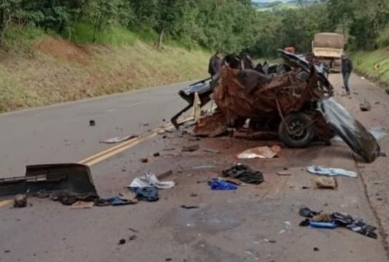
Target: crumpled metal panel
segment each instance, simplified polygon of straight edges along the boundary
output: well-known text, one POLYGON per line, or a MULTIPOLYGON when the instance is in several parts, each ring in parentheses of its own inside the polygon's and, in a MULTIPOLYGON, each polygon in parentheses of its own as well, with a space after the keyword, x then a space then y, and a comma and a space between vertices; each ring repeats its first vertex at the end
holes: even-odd
POLYGON ((354 118, 347 112, 345 108, 338 103, 332 98, 322 99, 319 103, 319 108, 325 118, 336 134, 340 136, 343 140, 354 152, 362 157, 366 162, 370 163, 374 161, 380 154, 380 147, 377 141, 374 137, 359 121, 354 118))

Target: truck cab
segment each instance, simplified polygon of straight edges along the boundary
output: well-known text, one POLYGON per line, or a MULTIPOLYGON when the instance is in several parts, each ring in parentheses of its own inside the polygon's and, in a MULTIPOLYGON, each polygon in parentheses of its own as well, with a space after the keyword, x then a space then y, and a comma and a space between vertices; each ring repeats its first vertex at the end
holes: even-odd
POLYGON ((341 72, 341 57, 344 50, 344 37, 342 34, 332 33, 317 33, 314 37, 312 44, 313 62, 316 64, 320 64, 325 63, 329 68, 330 72, 341 72))

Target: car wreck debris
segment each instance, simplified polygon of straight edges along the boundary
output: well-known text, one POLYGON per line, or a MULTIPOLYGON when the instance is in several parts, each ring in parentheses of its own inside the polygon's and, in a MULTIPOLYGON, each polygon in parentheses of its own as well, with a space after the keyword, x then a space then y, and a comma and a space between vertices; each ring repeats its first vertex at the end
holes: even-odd
POLYGON ((198 150, 199 150, 200 146, 199 148, 199 145, 192 145, 188 146, 184 146, 182 149, 182 152, 194 152, 198 150))
POLYGON ((324 189, 334 189, 334 190, 338 188, 338 183, 336 178, 332 177, 319 177, 314 179, 314 183, 317 188, 324 189))
POLYGON ((281 150, 282 149, 278 146, 272 146, 271 148, 266 146, 267 147, 259 147, 246 150, 243 152, 237 155, 237 158, 240 159, 253 159, 257 158, 264 159, 270 159, 276 157, 281 150))
POLYGON ((307 219, 301 222, 299 226, 310 226, 314 228, 325 228, 334 229, 338 227, 342 227, 352 231, 366 236, 377 240, 378 236, 375 232, 377 228, 367 224, 361 220, 355 220, 352 216, 339 213, 327 214, 322 214, 322 212, 316 212, 309 209, 305 207, 306 208, 301 208, 299 212, 300 216, 307 218, 307 219))
POLYGON ((175 182, 171 181, 163 182, 159 181, 155 174, 154 174, 150 172, 146 172, 144 176, 136 178, 135 178, 129 186, 129 188, 139 188, 154 187, 160 189, 169 189, 174 187, 175 186, 175 182))
POLYGON ((240 180, 241 182, 249 184, 253 184, 258 185, 265 181, 262 173, 261 172, 252 170, 251 168, 245 165, 236 165, 228 169, 223 171, 222 173, 224 177, 229 177, 240 180))
POLYGON ((67 192, 75 196, 88 194, 97 196, 95 185, 94 185, 89 167, 85 165, 75 164, 49 164, 47 165, 35 165, 26 167, 26 175, 23 177, 16 177, 0 179, 0 196, 10 196, 20 194, 27 194, 35 195, 42 191, 51 192, 67 192))
POLYGON ((95 120, 90 120, 89 123, 90 126, 93 127, 97 124, 96 123, 95 120))
POLYGON ((367 162, 373 162, 379 154, 379 145, 372 135, 341 106, 332 98, 333 88, 322 67, 310 64, 303 57, 280 50, 284 63, 271 77, 262 70, 249 67, 244 68, 240 62, 232 63, 228 61, 241 61, 240 57, 229 55, 223 60, 221 72, 211 79, 198 82, 179 92, 179 95, 190 104, 171 120, 173 124, 178 129, 177 117, 194 105, 195 93, 199 96, 201 106, 206 105, 211 99, 211 95, 217 107, 213 114, 204 116, 197 121, 193 132, 195 136, 203 136, 214 137, 227 134, 229 130, 233 130, 236 137, 243 138, 242 130, 246 130, 246 138, 265 138, 276 134, 285 145, 292 148, 305 148, 312 142, 317 141, 330 145, 330 141, 337 133, 355 153, 359 155, 367 162), (243 128, 248 120, 249 129, 243 128))
POLYGON ((371 110, 371 106, 369 102, 366 100, 365 100, 361 103, 360 104, 360 110, 364 112, 370 111, 371 110))
POLYGON ((132 136, 116 137, 112 138, 102 141, 100 141, 100 143, 111 144, 119 143, 130 140, 136 138, 140 137, 138 136, 134 136, 134 135, 132 136))
POLYGON ((16 208, 23 208, 27 206, 27 196, 22 194, 17 194, 19 195, 16 195, 14 199, 14 204, 12 205, 16 208))

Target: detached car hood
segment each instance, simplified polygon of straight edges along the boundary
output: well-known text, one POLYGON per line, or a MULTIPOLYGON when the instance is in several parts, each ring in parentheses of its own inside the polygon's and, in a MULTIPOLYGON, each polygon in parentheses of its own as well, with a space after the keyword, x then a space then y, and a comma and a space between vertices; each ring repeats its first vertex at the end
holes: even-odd
POLYGON ((318 105, 320 110, 328 123, 332 128, 337 135, 341 137, 346 144, 357 154, 363 158, 366 162, 370 163, 374 161, 380 154, 380 147, 377 141, 374 137, 359 121, 355 119, 347 112, 345 108, 338 103, 332 98, 326 98, 319 101, 318 105))

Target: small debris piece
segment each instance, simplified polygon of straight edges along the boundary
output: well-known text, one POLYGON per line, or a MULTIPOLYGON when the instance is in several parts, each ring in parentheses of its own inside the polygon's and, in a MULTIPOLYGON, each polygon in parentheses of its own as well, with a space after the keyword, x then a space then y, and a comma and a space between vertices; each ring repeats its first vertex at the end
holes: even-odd
POLYGON ((304 186, 301 188, 304 190, 310 189, 310 187, 304 186))
POLYGON ((130 231, 134 233, 139 233, 139 231, 132 228, 129 228, 129 232, 130 231))
POLYGON ((119 143, 130 140, 136 138, 140 137, 136 135, 131 135, 133 136, 116 137, 101 141, 99 142, 101 143, 108 144, 112 144, 119 143))
POLYGON ((374 105, 379 105, 381 103, 378 101, 374 103, 376 104, 374 105))
POLYGON ((285 171, 281 171, 277 172, 277 175, 280 176, 291 176, 292 175, 291 172, 285 171))
POLYGON ((137 239, 137 236, 135 235, 133 235, 129 237, 129 241, 132 241, 137 239))
POLYGON ((321 251, 318 249, 320 248, 314 247, 313 251, 318 252, 316 251, 321 251))
POLYGON ((156 153, 154 153, 153 156, 155 157, 159 157, 160 155, 160 153, 158 152, 156 153))
POLYGON ((10 253, 10 250, 5 250, 4 253, 10 253))
POLYGON ((228 182, 238 186, 242 186, 244 184, 239 180, 234 178, 226 177, 223 179, 226 180, 228 182))
POLYGON ((86 202, 78 201, 74 203, 71 207, 71 209, 89 209, 93 207, 94 206, 94 202, 86 202))
POLYGON ((278 243, 274 240, 272 240, 264 239, 265 242, 273 244, 278 243))
POLYGON ((204 149, 204 152, 214 154, 220 154, 220 151, 211 149, 204 149))
POLYGON ((173 261, 173 259, 171 258, 166 258, 165 261, 173 261))
POLYGON ((386 89, 385 93, 386 92, 389 96, 389 89, 386 89))
POLYGON ((194 193, 193 193, 189 196, 193 197, 197 197, 199 195, 194 193))
POLYGON ((149 126, 149 123, 144 123, 143 126, 145 127, 149 126))
POLYGON ((92 127, 96 125, 96 124, 95 120, 90 120, 89 123, 90 126, 92 127))
POLYGON ((167 148, 163 149, 163 151, 174 151, 176 149, 174 148, 167 148))
POLYGON ((333 177, 318 177, 314 179, 314 183, 317 188, 324 189, 333 189, 333 190, 337 189, 338 185, 337 179, 333 177))
POLYGON ((127 242, 126 241, 125 239, 121 239, 118 244, 119 245, 123 245, 127 242))
POLYGON ((148 159, 146 158, 142 158, 141 161, 143 163, 148 163, 148 159))
POLYGON ((158 135, 163 135, 167 132, 163 129, 159 129, 157 132, 158 135))
POLYGON ((271 159, 277 156, 277 155, 281 150, 282 149, 278 146, 276 146, 270 147, 272 148, 265 146, 267 147, 259 147, 246 150, 236 156, 240 159, 253 159, 257 158, 264 159, 271 159))
POLYGON ((200 207, 196 205, 181 205, 181 208, 186 209, 197 209, 200 207))
POLYGON ((182 148, 182 152, 194 152, 198 150, 199 150, 199 145, 192 145, 188 146, 185 146, 182 148))
POLYGON ((15 196, 14 201, 14 207, 17 208, 23 208, 27 206, 27 199, 26 195, 19 194, 15 196))
POLYGON ((123 167, 121 171, 124 172, 126 172, 127 171, 125 167, 123 167))
POLYGON ((369 102, 366 100, 364 100, 360 105, 360 109, 361 111, 366 112, 371 110, 371 106, 369 102))

